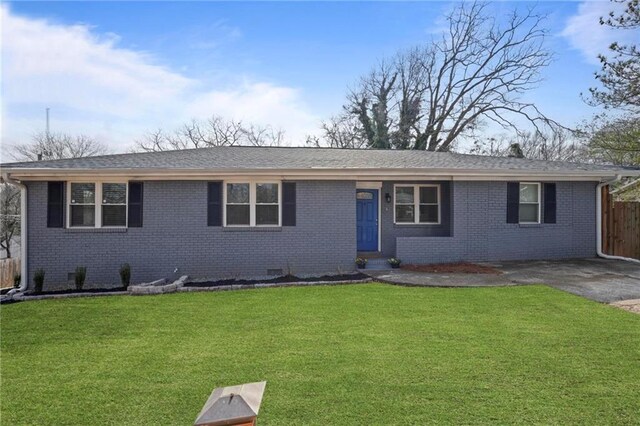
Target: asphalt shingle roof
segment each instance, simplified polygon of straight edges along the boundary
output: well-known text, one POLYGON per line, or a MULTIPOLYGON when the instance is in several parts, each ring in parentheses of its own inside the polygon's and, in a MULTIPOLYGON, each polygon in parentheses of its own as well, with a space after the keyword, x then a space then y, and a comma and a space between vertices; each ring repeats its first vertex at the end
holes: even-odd
POLYGON ((82 158, 1 164, 1 168, 20 169, 120 170, 153 169, 219 171, 229 170, 258 169, 272 170, 277 169, 301 170, 312 169, 402 169, 490 170, 572 173, 601 171, 610 174, 625 168, 615 166, 497 157, 441 152, 383 150, 361 150, 291 147, 214 147, 165 152, 119 154, 82 158))

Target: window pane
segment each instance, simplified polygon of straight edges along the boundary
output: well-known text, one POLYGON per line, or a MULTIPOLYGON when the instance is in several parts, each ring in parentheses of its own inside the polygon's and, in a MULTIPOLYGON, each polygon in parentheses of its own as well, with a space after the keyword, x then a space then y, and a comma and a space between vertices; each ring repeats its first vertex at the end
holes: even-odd
POLYGON ((437 205, 420 205, 420 214, 419 221, 422 223, 438 223, 438 210, 439 210, 437 205))
POLYGON ((120 183, 104 183, 102 187, 103 194, 102 195, 103 200, 102 201, 103 204, 126 204, 126 184, 120 183))
POLYGON ((250 225, 250 205, 227 205, 226 210, 226 219, 227 225, 250 225))
POLYGON ((356 193, 356 198, 362 200, 372 200, 374 196, 373 193, 369 192, 360 191, 356 193))
POLYGON ((396 204, 413 204, 414 200, 414 187, 396 187, 396 204))
POLYGON ((435 204, 438 203, 438 188, 436 187, 421 187, 420 190, 420 203, 431 203, 435 204))
POLYGON ((278 225, 279 219, 278 221, 279 209, 277 205, 256 205, 256 225, 278 225))
POLYGON ((231 184, 227 184, 227 203, 249 203, 250 198, 249 193, 249 183, 231 184))
POLYGON ((102 205, 102 226, 126 226, 126 205, 102 205))
POLYGON ((256 184, 256 203, 278 203, 278 184, 268 184, 256 184))
POLYGON ((71 204, 95 204, 95 183, 71 183, 71 204))
POLYGON ((534 184, 520 184, 520 202, 531 202, 538 203, 538 185, 534 184))
POLYGON ((414 221, 414 206, 402 205, 396 205, 396 223, 404 223, 408 222, 413 223, 414 221))
POLYGON ((519 209, 519 222, 533 222, 538 223, 538 210, 539 204, 520 204, 519 209))
POLYGON ((91 205, 71 205, 71 226, 95 226, 95 206, 91 205))

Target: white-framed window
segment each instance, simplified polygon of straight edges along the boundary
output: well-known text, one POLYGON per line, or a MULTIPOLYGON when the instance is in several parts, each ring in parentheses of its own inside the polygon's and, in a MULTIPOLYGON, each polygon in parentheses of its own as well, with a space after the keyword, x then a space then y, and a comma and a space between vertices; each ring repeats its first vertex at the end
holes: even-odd
POLYGON ((227 226, 249 226, 251 222, 250 213, 251 210, 250 183, 227 183, 225 186, 226 197, 225 214, 227 226))
POLYGON ((281 186, 280 182, 245 182, 225 182, 224 200, 225 226, 280 226, 281 222, 281 186))
POLYGON ((440 185, 435 184, 413 185, 398 184, 394 186, 394 223, 399 224, 440 224, 440 185))
POLYGON ((526 224, 535 224, 540 223, 541 209, 540 203, 541 193, 541 183, 521 182, 519 186, 519 223, 526 224))
POLYGON ((106 182, 72 181, 67 183, 67 227, 74 228, 127 227, 127 202, 128 186, 127 182, 106 182))
POLYGON ((102 227, 125 227, 127 224, 127 183, 102 183, 102 192, 101 223, 102 227))
POLYGON ((256 183, 255 189, 256 193, 255 222, 256 226, 276 226, 280 224, 279 191, 279 184, 275 183, 256 183))
POLYGON ((68 191, 69 197, 69 226, 74 227, 95 227, 96 223, 96 210, 95 206, 96 194, 96 184, 92 182, 91 183, 75 182, 70 182, 69 186, 70 190, 68 191))

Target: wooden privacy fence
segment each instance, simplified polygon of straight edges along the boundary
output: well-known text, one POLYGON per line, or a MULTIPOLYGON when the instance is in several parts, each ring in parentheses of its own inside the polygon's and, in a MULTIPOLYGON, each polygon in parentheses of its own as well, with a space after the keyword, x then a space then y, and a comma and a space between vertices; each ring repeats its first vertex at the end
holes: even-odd
POLYGON ((0 260, 0 288, 13 287, 14 283, 14 275, 20 273, 21 269, 21 263, 19 258, 11 258, 9 259, 4 259, 0 260))
POLYGON ((602 200, 602 232, 603 252, 606 254, 640 259, 640 202, 614 201, 612 195, 610 194, 607 185, 603 189, 602 200))

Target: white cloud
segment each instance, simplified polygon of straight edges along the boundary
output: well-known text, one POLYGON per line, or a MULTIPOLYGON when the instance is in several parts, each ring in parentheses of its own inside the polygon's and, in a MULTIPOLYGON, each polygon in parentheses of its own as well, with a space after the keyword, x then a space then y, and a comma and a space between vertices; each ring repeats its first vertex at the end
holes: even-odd
POLYGON ((229 24, 226 20, 221 19, 210 24, 204 27, 197 27, 193 28, 190 35, 193 39, 190 47, 194 49, 209 50, 217 48, 221 43, 236 40, 242 37, 242 31, 238 28, 229 24))
POLYGON ((74 108, 125 117, 144 107, 178 95, 192 83, 189 79, 153 63, 148 55, 117 47, 117 37, 111 35, 107 37, 94 36, 87 25, 64 26, 52 24, 44 20, 29 19, 13 15, 5 6, 0 11, 2 21, 3 95, 8 101, 21 103, 40 102, 54 103, 74 108))
POLYGON ((614 29, 599 24, 600 17, 606 17, 613 10, 618 13, 624 9, 624 3, 605 1, 584 1, 579 4, 577 13, 568 19, 566 25, 561 34, 568 39, 571 46, 577 50, 581 51, 586 61, 593 64, 599 64, 598 54, 606 54, 608 50, 608 46, 614 41, 623 42, 637 42, 639 37, 634 31, 614 29))
POLYGON ((318 127, 318 118, 309 112, 302 101, 299 90, 286 87, 277 86, 267 83, 258 83, 246 81, 237 88, 225 91, 213 91, 196 96, 188 106, 185 112, 190 117, 204 118, 212 113, 218 115, 276 127, 284 129, 289 140, 301 144, 306 133, 310 133, 318 127))
POLYGON ((150 54, 120 47, 117 35, 99 35, 90 26, 82 24, 67 25, 15 15, 5 4, 0 9, 2 44, 2 139, 3 147, 23 141, 44 128, 44 107, 52 107, 52 130, 92 135, 108 143, 117 151, 124 150, 145 131, 161 127, 169 130, 192 117, 202 118, 215 113, 220 115, 283 128, 292 144, 301 144, 303 135, 315 129, 318 121, 303 101, 300 90, 268 83, 252 81, 230 82, 227 86, 219 87, 199 81, 162 65, 150 54))

